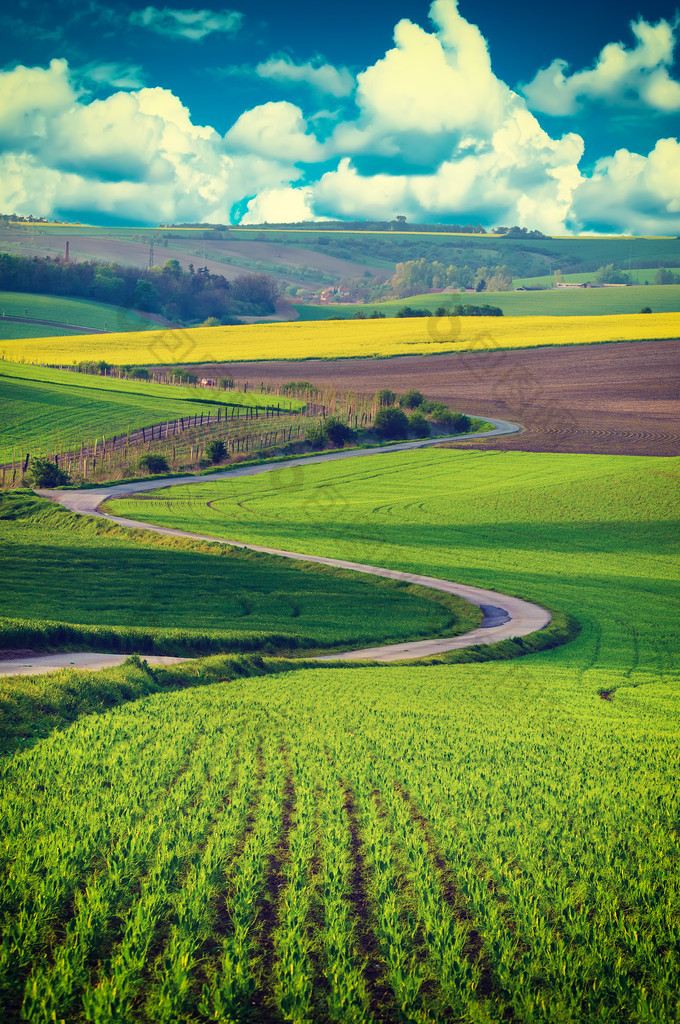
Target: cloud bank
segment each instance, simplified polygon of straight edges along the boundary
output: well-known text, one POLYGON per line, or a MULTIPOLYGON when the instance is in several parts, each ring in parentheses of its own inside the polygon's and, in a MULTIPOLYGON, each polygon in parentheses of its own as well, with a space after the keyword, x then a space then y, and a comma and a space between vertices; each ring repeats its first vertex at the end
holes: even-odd
POLYGON ((612 105, 637 105, 656 111, 670 113, 680 110, 680 84, 669 76, 668 68, 673 62, 674 30, 665 19, 653 26, 641 19, 630 26, 637 41, 633 49, 628 50, 620 43, 611 43, 604 47, 592 68, 566 75, 567 61, 555 59, 548 68, 540 70, 532 81, 522 89, 531 109, 553 115, 569 116, 578 113, 588 101, 597 101, 612 105))
MULTIPOLYGON (((405 18, 395 26, 393 44, 379 60, 356 75, 320 61, 296 64, 287 57, 274 57, 254 68, 255 73, 276 83, 302 83, 314 89, 308 95, 341 101, 341 116, 279 99, 245 110, 223 136, 209 126, 194 124, 188 109, 166 88, 137 88, 140 71, 111 65, 72 70, 65 60, 53 60, 47 68, 18 67, 0 74, 0 210, 51 216, 83 211, 147 223, 185 220, 228 223, 245 211, 244 223, 346 218, 391 219, 400 213, 413 221, 480 221, 486 226, 518 223, 552 233, 585 230, 629 233, 680 233, 680 159, 677 139, 660 139, 648 155, 621 149, 583 173, 584 140, 572 131, 553 139, 530 109, 538 94, 551 113, 568 113, 588 96, 612 103, 622 91, 659 110, 675 109, 677 84, 667 75, 674 39, 668 23, 633 25, 638 42, 632 51, 613 43, 602 51, 591 70, 568 76, 560 61, 539 72, 521 96, 495 75, 483 34, 460 15, 455 0, 435 0, 430 9, 431 32, 405 18), (89 80, 118 89, 104 99, 94 98, 83 86, 89 80)), ((237 31, 241 16, 233 12, 177 11, 148 7, 137 15, 156 31, 181 31, 193 42, 214 31, 237 31)))

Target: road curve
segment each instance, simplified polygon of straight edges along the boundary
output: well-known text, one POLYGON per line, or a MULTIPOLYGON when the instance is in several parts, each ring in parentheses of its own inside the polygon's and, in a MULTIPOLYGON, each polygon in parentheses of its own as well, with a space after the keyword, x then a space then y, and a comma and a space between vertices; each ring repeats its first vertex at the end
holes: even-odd
MULTIPOLYGON (((207 476, 191 476, 151 481, 144 481, 79 491, 38 490, 39 494, 77 513, 99 516, 126 528, 148 530, 166 535, 224 544, 297 560, 311 562, 412 583, 459 596, 481 608, 485 616, 480 627, 461 636, 437 638, 322 656, 314 660, 347 660, 368 659, 385 662, 420 658, 474 645, 492 643, 529 634, 546 626, 551 621, 550 613, 538 605, 507 595, 442 579, 339 559, 288 551, 169 528, 109 515, 100 511, 101 503, 110 498, 183 484, 194 484, 254 475, 280 468, 415 449, 447 441, 446 436, 424 441, 408 442, 378 448, 335 452, 330 454, 256 466, 236 468, 207 476)), ((487 420, 494 424, 494 430, 484 433, 485 438, 517 432, 520 428, 514 424, 498 420, 487 420)), ((456 435, 456 440, 479 436, 479 434, 456 435)))

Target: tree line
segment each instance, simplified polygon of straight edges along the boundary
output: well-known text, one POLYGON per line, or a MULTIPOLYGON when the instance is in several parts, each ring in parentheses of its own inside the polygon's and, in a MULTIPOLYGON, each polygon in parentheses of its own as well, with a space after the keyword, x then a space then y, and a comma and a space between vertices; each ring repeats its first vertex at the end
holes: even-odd
POLYGON ((446 288, 473 289, 478 292, 487 291, 509 291, 512 286, 512 275, 507 265, 491 266, 484 266, 474 269, 467 265, 462 266, 448 265, 436 260, 432 262, 422 258, 398 263, 394 274, 389 283, 389 289, 394 297, 401 298, 422 293, 429 290, 442 290, 446 288))
POLYGON ((116 263, 72 262, 57 258, 24 257, 8 253, 0 253, 0 290, 46 294, 90 299, 146 312, 160 314, 169 320, 182 324, 199 323, 209 319, 221 324, 239 323, 239 316, 263 316, 274 312, 280 289, 276 279, 267 274, 244 274, 230 282, 222 275, 210 273, 206 267, 183 269, 177 259, 167 260, 162 267, 136 268, 116 263))

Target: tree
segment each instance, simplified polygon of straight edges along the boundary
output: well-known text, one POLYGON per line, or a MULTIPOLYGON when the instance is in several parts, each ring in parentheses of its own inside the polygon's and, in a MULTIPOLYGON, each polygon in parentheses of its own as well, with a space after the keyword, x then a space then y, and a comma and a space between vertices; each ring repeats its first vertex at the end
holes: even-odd
POLYGON ((400 409, 393 407, 388 407, 379 409, 373 423, 373 428, 380 437, 387 439, 402 439, 408 437, 409 426, 409 422, 405 413, 400 409))
POLYGON ((266 315, 274 312, 276 303, 280 293, 280 287, 275 278, 265 274, 246 274, 238 276, 231 286, 230 293, 236 307, 236 312, 246 315, 251 312, 255 315, 266 315))
POLYGON ((24 480, 34 487, 45 488, 64 486, 71 483, 70 476, 55 463, 47 459, 37 458, 32 460, 30 467, 24 478, 24 480))
POLYGON ((423 403, 424 397, 420 392, 415 389, 409 389, 405 394, 400 397, 399 401, 399 405, 403 408, 415 409, 423 403))
POLYGON ((606 284, 623 284, 630 285, 632 282, 631 274, 617 268, 612 264, 602 266, 596 271, 594 278, 597 283, 606 284))
POLYGON ((130 301, 133 308, 148 312, 159 312, 161 303, 158 289, 149 281, 138 279, 130 301))
POLYGON ((215 439, 206 447, 206 456, 212 464, 218 464, 224 461, 229 457, 227 451, 224 441, 219 439, 215 439))
POLYGON ((384 388, 377 391, 376 397, 380 406, 385 407, 393 405, 397 397, 395 393, 388 388, 384 388))
POLYGON ((652 313, 652 309, 648 306, 646 306, 641 308, 640 312, 643 314, 648 314, 652 313))
POLYGON ((150 474, 158 474, 168 472, 169 468, 167 461, 164 456, 153 454, 147 454, 140 459, 138 463, 138 468, 150 474))
POLYGON ((430 436, 431 430, 430 425, 421 412, 417 411, 408 417, 409 429, 410 434, 416 438, 425 438, 430 436))

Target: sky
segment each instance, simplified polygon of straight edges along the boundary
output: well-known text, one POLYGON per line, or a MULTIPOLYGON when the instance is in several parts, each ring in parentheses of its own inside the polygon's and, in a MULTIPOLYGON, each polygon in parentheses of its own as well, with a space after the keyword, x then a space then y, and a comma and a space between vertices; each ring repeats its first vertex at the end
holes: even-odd
POLYGON ((20 0, 0 14, 0 212, 100 223, 149 224, 192 222, 234 224, 407 218, 410 223, 481 223, 485 228, 518 225, 551 233, 680 234, 680 78, 678 10, 666 0, 622 1, 615 7, 600 0, 573 0, 568 4, 458 0, 346 0, 340 5, 308 0, 233 0, 233 7, 165 6, 115 1, 20 0))

